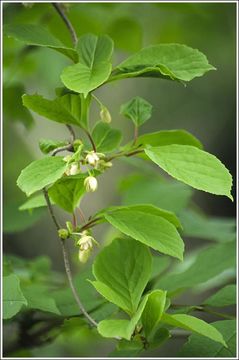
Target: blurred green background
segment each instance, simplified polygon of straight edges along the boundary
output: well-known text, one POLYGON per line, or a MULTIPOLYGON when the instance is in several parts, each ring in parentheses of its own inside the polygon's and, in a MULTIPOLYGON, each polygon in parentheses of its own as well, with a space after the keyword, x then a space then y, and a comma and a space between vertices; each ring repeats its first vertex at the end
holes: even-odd
MULTIPOLYGON (((129 79, 108 85, 96 91, 97 97, 109 108, 113 120, 112 125, 123 131, 125 143, 132 138, 133 126, 119 114, 120 105, 138 94, 153 104, 153 115, 151 120, 140 129, 141 133, 167 129, 185 129, 193 133, 205 145, 205 149, 220 158, 230 171, 235 180, 236 129, 236 3, 76 3, 67 5, 67 13, 78 35, 89 32, 97 34, 108 33, 113 39, 115 43, 114 65, 145 45, 163 43, 182 43, 202 51, 217 69, 200 78, 195 79, 185 87, 172 81, 152 79, 129 79)), ((17 211, 26 198, 16 186, 16 180, 22 168, 33 160, 43 156, 38 148, 38 138, 64 139, 68 137, 66 129, 62 126, 29 113, 21 104, 21 94, 26 93, 38 93, 50 98, 54 96, 56 87, 62 86, 60 76, 62 69, 70 63, 63 55, 48 49, 27 46, 11 38, 4 37, 4 164, 4 252, 28 258, 43 255, 51 256, 53 269, 62 270, 62 258, 54 228, 46 210, 35 211, 31 214, 17 211)), ((5 24, 33 23, 43 25, 64 43, 70 45, 70 36, 63 22, 50 3, 40 3, 25 7, 20 3, 5 3, 3 20, 5 24)), ((86 196, 81 204, 87 216, 106 206, 122 202, 122 189, 119 193, 119 183, 133 173, 143 175, 146 165, 135 167, 124 161, 118 161, 110 171, 100 178, 99 190, 95 193, 86 196)), ((230 218, 235 215, 235 205, 225 198, 197 192, 193 195, 193 199, 207 215, 230 218)), ((70 351, 74 357, 76 349, 73 344, 71 350, 58 347, 35 350, 34 356, 52 356, 63 356, 70 351)), ((91 356, 88 330, 83 328, 80 337, 86 341, 86 349, 82 346, 82 355, 91 356)), ((109 230, 105 225, 94 231, 97 239, 102 240, 106 233, 110 237, 109 230)), ((98 108, 94 106, 91 112, 92 124, 99 119, 98 108)), ((107 352, 104 341, 100 341, 98 349, 104 356, 107 352)), ((187 242, 187 251, 201 244, 193 242, 187 242)), ((63 222, 66 218, 66 214, 58 210, 58 215, 63 222)), ((75 271, 80 271, 82 267, 75 260, 75 271)), ((123 201, 127 202, 127 193, 123 193, 123 201)), ((235 188, 233 194, 235 199, 235 188)))

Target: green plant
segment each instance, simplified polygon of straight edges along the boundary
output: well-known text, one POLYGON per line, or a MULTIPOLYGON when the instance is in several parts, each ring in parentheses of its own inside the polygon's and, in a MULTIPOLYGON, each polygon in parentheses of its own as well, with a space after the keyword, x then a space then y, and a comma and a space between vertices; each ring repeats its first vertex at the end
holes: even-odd
MULTIPOLYGON (((80 314, 104 337, 116 339, 118 343, 114 355, 138 355, 145 350, 159 346, 171 337, 175 328, 180 328, 203 336, 213 342, 217 352, 224 351, 232 352, 223 330, 187 313, 194 311, 213 311, 210 307, 218 297, 223 304, 233 304, 235 297, 235 287, 231 285, 230 290, 224 289, 204 304, 184 307, 172 303, 174 293, 189 286, 190 281, 196 283, 198 277, 209 276, 190 268, 171 280, 169 275, 152 285, 152 261, 157 261, 152 257, 151 250, 183 261, 184 243, 180 234, 182 226, 175 213, 144 202, 125 206, 113 206, 99 211, 88 218, 77 224, 76 210, 83 196, 88 192, 97 191, 98 177, 105 172, 109 173, 117 158, 132 158, 141 159, 146 163, 152 161, 174 178, 196 189, 219 195, 224 195, 231 199, 232 178, 225 166, 213 155, 203 150, 201 142, 185 130, 160 131, 139 136, 138 128, 151 118, 152 106, 147 101, 137 96, 122 106, 119 112, 134 123, 133 140, 121 146, 122 137, 120 131, 111 127, 111 116, 107 106, 96 97, 94 90, 111 82, 127 78, 151 76, 185 84, 215 68, 209 64, 206 57, 199 51, 181 44, 165 44, 146 47, 134 54, 112 69, 111 59, 113 51, 113 42, 108 35, 99 36, 87 34, 78 38, 62 7, 55 3, 54 5, 69 29, 72 39, 73 47, 66 47, 42 27, 31 25, 6 25, 5 30, 6 34, 32 45, 48 47, 65 55, 75 63, 62 70, 61 79, 64 87, 56 89, 56 99, 50 100, 36 94, 22 96, 24 107, 46 118, 66 126, 71 136, 70 141, 45 139, 40 140, 39 147, 46 156, 33 162, 23 169, 17 180, 18 187, 30 198, 19 209, 25 211, 47 206, 58 233, 63 253, 66 274, 80 314), (80 283, 75 283, 72 276, 66 244, 73 240, 81 263, 87 263, 95 247, 100 247, 93 234, 92 227, 105 222, 111 224, 118 232, 117 238, 100 251, 93 263, 94 280, 89 273, 83 274, 80 283), (54 212, 54 206, 58 206, 73 216, 73 221, 68 220, 63 228, 59 223, 54 212), (93 129, 89 126, 89 110, 94 100, 99 107, 99 116, 101 120, 95 123, 93 129), (106 316, 92 312, 100 306, 111 306, 110 302, 117 307, 106 311, 106 316), (81 296, 81 290, 86 292, 92 303, 86 307, 81 296), (87 135, 88 141, 81 136, 77 137, 73 126, 79 127, 80 133, 87 135), (90 294, 94 287, 102 297, 93 298, 90 294), (69 153, 65 156, 58 155, 65 151, 69 153), (174 280, 176 287, 172 286, 174 280)), ((65 314, 60 305, 61 294, 56 291, 52 299, 47 300, 46 287, 36 288, 31 283, 22 287, 7 258, 4 282, 4 318, 9 319, 26 307, 53 313, 52 327, 60 324, 65 314), (41 304, 36 306, 36 293, 41 299, 41 304)), ((214 270, 216 275, 224 270, 225 262, 223 255, 234 252, 234 244, 229 242, 211 250, 213 256, 222 257, 222 268, 214 270)), ((190 353, 190 343, 197 348, 197 342, 193 337, 187 345, 190 353)), ((163 266, 166 258, 160 256, 163 266)), ((226 314, 216 313, 226 318, 226 314)), ((67 312, 66 317, 72 316, 67 312)))

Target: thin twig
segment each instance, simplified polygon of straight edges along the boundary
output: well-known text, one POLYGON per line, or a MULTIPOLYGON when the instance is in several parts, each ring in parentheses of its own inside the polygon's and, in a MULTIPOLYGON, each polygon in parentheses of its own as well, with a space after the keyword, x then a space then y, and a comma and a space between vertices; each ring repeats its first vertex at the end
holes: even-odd
POLYGON ((52 3, 53 6, 60 16, 66 25, 71 35, 72 41, 75 48, 76 45, 78 40, 77 35, 70 21, 66 15, 64 11, 61 6, 61 4, 56 3, 52 3))
POLYGON ((81 208, 80 207, 76 208, 78 209, 80 215, 80 219, 81 217, 82 222, 86 223, 86 219, 84 214, 81 208))
POLYGON ((96 146, 92 137, 90 133, 86 130, 85 131, 85 132, 87 135, 91 143, 92 147, 95 153, 97 151, 96 146))
POLYGON ((43 191, 44 195, 47 205, 49 212, 56 227, 57 231, 61 228, 56 218, 50 201, 47 190, 45 189, 47 188, 43 188, 43 191))
POLYGON ((54 156, 58 153, 64 151, 73 151, 73 147, 72 144, 68 144, 68 145, 62 147, 56 148, 56 149, 52 151, 51 156, 54 156))
POLYGON ((106 161, 111 161, 117 158, 122 157, 128 157, 139 154, 139 153, 143 153, 145 151, 141 149, 141 150, 139 149, 137 150, 135 150, 131 152, 121 152, 117 153, 106 159, 106 161))
POLYGON ((127 157, 128 157, 139 154, 144 152, 144 150, 135 150, 135 151, 127 153, 127 154, 124 155, 127 157))
POLYGON ((187 305, 175 304, 171 304, 171 307, 174 308, 189 307, 187 306, 192 307, 188 310, 193 311, 197 311, 204 312, 217 316, 228 319, 235 319, 235 317, 229 314, 227 314, 215 311, 205 306, 204 304, 200 305, 187 305))
MULTIPOLYGON (((78 295, 73 283, 71 270, 67 251, 65 244, 65 241, 61 239, 61 243, 62 249, 65 268, 65 269, 72 292, 78 305, 80 310, 82 313, 89 321, 93 326, 97 326, 97 322, 88 314, 83 305, 78 295)), ((47 204, 49 212, 55 225, 57 230, 59 230, 60 226, 56 218, 51 204, 50 201, 47 190, 44 188, 43 190, 44 194, 47 204)))
POLYGON ((200 309, 198 309, 198 311, 202 311, 216 316, 231 320, 234 320, 235 318, 234 316, 227 314, 215 311, 208 308, 203 307, 200 309))
POLYGON ((70 133, 72 138, 71 141, 72 144, 74 142, 76 138, 75 133, 71 125, 67 124, 66 125, 66 126, 70 133))
POLYGON ((88 222, 81 227, 79 231, 81 232, 82 231, 90 228, 96 225, 97 225, 96 222, 101 220, 102 218, 103 217, 100 217, 93 219, 88 222))
POLYGON ((65 267, 66 272, 71 289, 77 303, 82 313, 89 321, 92 325, 97 327, 98 324, 97 323, 87 312, 84 307, 80 299, 74 286, 71 272, 69 260, 65 242, 64 240, 61 240, 63 255, 65 267))

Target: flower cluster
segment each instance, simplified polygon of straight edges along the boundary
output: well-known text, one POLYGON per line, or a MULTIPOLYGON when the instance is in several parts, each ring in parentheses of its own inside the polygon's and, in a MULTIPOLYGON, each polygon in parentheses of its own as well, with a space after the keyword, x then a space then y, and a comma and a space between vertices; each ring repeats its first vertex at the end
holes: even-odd
MULTIPOLYGON (((81 165, 88 165, 92 166, 96 170, 102 172, 107 168, 111 167, 112 163, 105 160, 105 154, 93 151, 88 151, 82 160, 82 145, 81 142, 73 155, 68 155, 64 157, 64 161, 68 162, 68 166, 65 172, 65 176, 73 176, 81 173, 81 165)), ((89 176, 85 178, 84 185, 87 192, 92 192, 96 191, 98 187, 98 183, 96 177, 90 174, 89 170, 89 176)))

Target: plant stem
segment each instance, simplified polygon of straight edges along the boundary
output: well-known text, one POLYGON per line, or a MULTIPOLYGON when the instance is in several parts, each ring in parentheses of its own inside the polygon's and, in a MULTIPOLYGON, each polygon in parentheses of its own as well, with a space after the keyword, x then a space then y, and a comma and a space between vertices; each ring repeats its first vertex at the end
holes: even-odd
POLYGON ((78 209, 80 216, 80 217, 82 221, 82 222, 86 223, 86 219, 84 214, 80 207, 76 208, 78 209))
POLYGON ((68 29, 71 35, 72 41, 75 48, 76 45, 78 40, 77 35, 70 21, 66 15, 63 9, 62 8, 61 4, 56 3, 52 3, 53 6, 60 16, 64 22, 68 29))
POLYGON ((58 153, 64 151, 72 151, 73 149, 73 148, 72 144, 68 144, 68 145, 62 147, 56 148, 56 149, 52 151, 51 156, 54 156, 58 153))
POLYGON ((75 229, 77 226, 77 218, 75 213, 74 210, 72 214, 73 220, 72 219, 73 226, 75 229))
POLYGON ((51 204, 50 201, 47 190, 46 189, 45 187, 43 190, 44 195, 47 205, 49 212, 56 227, 57 231, 60 229, 60 226, 56 218, 51 204))
POLYGON ((71 142, 72 144, 74 142, 75 138, 76 138, 75 133, 71 125, 67 124, 66 125, 66 126, 70 133, 72 137, 71 142))
POLYGON ((137 140, 138 136, 138 126, 135 125, 134 132, 134 137, 133 144, 135 144, 137 140))
POLYGON ((137 154, 142 153, 145 151, 143 150, 137 149, 139 150, 135 150, 131 152, 120 152, 113 155, 109 158, 106 159, 106 161, 110 161, 115 159, 116 158, 122 157, 126 156, 124 157, 129 157, 137 154))
POLYGON ((90 228, 98 224, 95 223, 103 218, 102 217, 98 217, 98 218, 93 219, 88 222, 81 227, 79 231, 81 232, 82 231, 90 228))
POLYGON ((186 305, 176 304, 172 304, 171 307, 174 308, 178 308, 190 306, 191 307, 190 311, 199 311, 204 312, 218 316, 224 318, 229 319, 231 320, 235 318, 234 316, 215 311, 209 308, 204 306, 205 305, 186 305))
POLYGON ((202 308, 197 310, 201 311, 206 312, 213 315, 227 319, 231 320, 235 319, 235 317, 231 315, 227 314, 226 314, 212 310, 208 308, 202 307, 202 308))
POLYGON ((90 133, 86 130, 85 131, 85 132, 87 135, 91 143, 92 147, 95 153, 97 151, 96 146, 92 137, 90 133))
POLYGON ((97 327, 98 324, 97 323, 87 312, 84 307, 78 295, 74 285, 73 282, 68 255, 67 249, 66 246, 65 241, 61 239, 61 242, 63 255, 65 267, 66 272, 71 289, 77 303, 82 313, 89 321, 92 325, 97 327))
MULTIPOLYGON (((89 321, 93 326, 97 326, 97 322, 88 314, 83 305, 78 295, 73 283, 72 275, 66 246, 64 240, 60 239, 62 248, 65 269, 72 292, 78 305, 80 310, 82 313, 89 321)), ((49 212, 55 225, 57 230, 59 230, 60 226, 56 218, 51 204, 50 201, 47 190, 44 188, 43 190, 49 212)))

